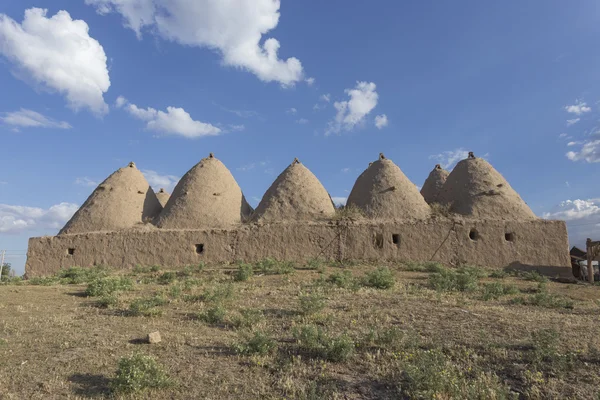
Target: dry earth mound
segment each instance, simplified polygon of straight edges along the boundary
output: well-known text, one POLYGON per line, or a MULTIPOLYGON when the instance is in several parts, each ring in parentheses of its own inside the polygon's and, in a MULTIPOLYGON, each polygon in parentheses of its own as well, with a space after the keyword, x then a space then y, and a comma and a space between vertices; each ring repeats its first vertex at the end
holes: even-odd
POLYGON ((321 183, 313 173, 296 159, 293 163, 282 172, 266 192, 255 212, 253 220, 259 221, 314 220, 332 216, 335 212, 335 208, 330 196, 321 183))
POLYGON ((214 157, 211 152, 209 157, 203 159, 185 174, 175 188, 163 211, 157 220, 157 227, 172 229, 190 229, 227 227, 241 222, 249 216, 252 210, 246 201, 239 186, 231 173, 223 163, 214 157))
POLYGON ((400 168, 380 153, 380 159, 370 164, 368 168, 359 176, 348 198, 347 206, 355 206, 361 209, 368 217, 382 219, 423 219, 429 217, 431 209, 419 192, 417 188, 404 174, 400 168))
POLYGON ((161 188, 156 194, 156 196, 162 207, 165 207, 170 197, 170 195, 169 193, 164 190, 166 189, 161 188))
POLYGON ((141 172, 136 167, 132 161, 127 167, 121 168, 115 172, 99 185, 58 234, 69 234, 102 231, 111 231, 125 229, 150 221, 160 213, 162 208, 155 194, 141 172))
POLYGON ((439 193, 445 182, 450 173, 442 168, 440 164, 437 164, 433 170, 430 173, 428 177, 424 183, 422 188, 420 192, 423 197, 428 204, 431 204, 437 202, 439 193))
POLYGON ((451 211, 460 214, 480 219, 515 220, 529 220, 538 218, 499 172, 494 169, 486 160, 474 157, 473 153, 470 153, 468 158, 459 162, 448 177, 439 195, 440 203, 451 205, 451 211))

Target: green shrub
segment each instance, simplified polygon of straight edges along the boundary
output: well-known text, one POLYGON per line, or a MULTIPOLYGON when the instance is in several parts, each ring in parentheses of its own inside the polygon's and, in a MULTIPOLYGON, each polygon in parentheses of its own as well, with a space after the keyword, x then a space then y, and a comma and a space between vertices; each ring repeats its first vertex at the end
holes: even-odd
POLYGON ((337 336, 331 336, 327 334, 319 327, 312 325, 305 325, 294 329, 293 333, 294 337, 297 341, 300 350, 311 357, 322 358, 334 362, 346 361, 354 354, 355 344, 351 338, 344 334, 337 336))
POLYGON ((177 273, 172 271, 168 271, 161 274, 157 279, 157 283, 161 284, 162 285, 168 285, 174 282, 177 278, 177 273))
POLYGON ((462 274, 470 276, 474 278, 479 279, 487 277, 488 275, 487 271, 486 271, 481 268, 476 266, 466 265, 462 265, 457 268, 457 273, 462 274))
POLYGON ((133 283, 131 279, 124 277, 106 277, 97 279, 89 283, 85 292, 85 295, 89 297, 96 297, 100 296, 109 295, 118 291, 127 291, 133 289, 133 283))
POLYGON ((155 295, 155 296, 147 298, 139 298, 130 303, 129 310, 130 315, 135 316, 145 316, 149 317, 158 316, 162 315, 162 311, 158 307, 166 304, 167 300, 163 296, 159 295, 155 295))
POLYGON ((429 261, 427 262, 409 262, 405 263, 405 268, 407 271, 420 272, 427 272, 431 273, 435 272, 439 272, 445 269, 445 268, 442 264, 438 262, 429 261))
POLYGON ((182 293, 182 287, 179 285, 173 285, 175 286, 171 286, 168 290, 168 296, 173 299, 176 299, 180 297, 182 293))
POLYGON ((363 340, 363 346, 368 347, 376 347, 390 351, 395 351, 407 347, 404 340, 405 336, 404 332, 394 326, 390 328, 378 330, 371 328, 369 332, 363 340))
POLYGON ((519 289, 513 285, 507 285, 495 282, 488 284, 484 284, 482 290, 482 299, 486 301, 499 298, 503 296, 516 294, 519 293, 519 289))
POLYGON ((512 300, 512 304, 529 305, 547 308, 557 309, 561 308, 570 309, 574 309, 574 301, 571 300, 562 296, 552 294, 544 291, 528 296, 518 297, 512 300))
POLYGON ((118 304, 118 297, 114 294, 105 294, 98 298, 96 302, 96 306, 100 308, 108 308, 114 306, 118 304))
POLYGON ((491 278, 499 279, 503 279, 510 275, 509 274, 509 273, 503 270, 496 270, 498 271, 494 271, 488 275, 491 278))
POLYGON ((324 268, 324 264, 325 264, 324 260, 318 258, 314 258, 307 261, 305 265, 305 268, 309 270, 317 270, 322 271, 324 268))
POLYGON ((108 271, 105 267, 99 266, 89 268, 73 267, 66 269, 61 269, 55 276, 64 284, 77 284, 88 283, 97 279, 99 279, 108 276, 108 271))
POLYGON ((238 315, 233 318, 232 324, 237 328, 248 328, 252 327, 260 322, 264 319, 264 314, 261 310, 255 309, 241 309, 238 315))
POLYGON ((253 335, 249 337, 245 337, 239 342, 234 346, 234 350, 239 354, 251 355, 252 354, 266 355, 272 353, 277 347, 277 343, 272 338, 265 334, 257 331, 253 333, 253 335))
POLYGON ((27 280, 28 284, 33 285, 45 286, 49 286, 54 285, 59 283, 58 279, 54 276, 49 276, 51 277, 34 277, 27 280))
POLYGON ((255 264, 254 270, 259 273, 266 275, 271 275, 290 274, 295 272, 295 264, 292 262, 287 262, 285 261, 281 262, 271 258, 267 258, 255 264))
POLYGON ((362 284, 367 287, 371 287, 379 289, 389 289, 395 285, 395 278, 393 274, 388 267, 380 267, 366 274, 363 279, 362 284))
POLYGON ((536 271, 530 271, 528 272, 521 272, 520 275, 521 278, 528 281, 532 281, 540 283, 548 282, 548 278, 545 276, 536 271))
POLYGON ((478 278, 472 274, 448 269, 444 269, 429 276, 429 285, 435 290, 439 292, 452 292, 457 291, 461 292, 472 291, 477 290, 478 278))
POLYGON ((327 278, 327 282, 328 282, 338 287, 348 289, 353 289, 358 287, 359 283, 353 276, 349 270, 345 270, 333 273, 327 278))
POLYGON ((314 292, 303 294, 301 293, 298 298, 299 302, 300 312, 305 315, 314 314, 324 309, 326 304, 325 299, 322 294, 314 292))
POLYGON ((574 367, 575 355, 570 352, 561 352, 560 335, 555 329, 542 329, 532 333, 532 352, 529 360, 536 368, 541 370, 550 369, 559 372, 564 372, 570 370, 574 367))
POLYGON ((237 281, 246 281, 252 277, 253 275, 253 268, 252 264, 240 263, 234 275, 234 280, 237 281))
POLYGON ((204 293, 200 296, 201 300, 206 302, 213 303, 221 303, 226 301, 232 298, 234 293, 234 288, 232 284, 226 284, 224 285, 220 284, 213 287, 205 289, 204 293))
POLYGON ((163 368, 153 357, 140 354, 135 354, 129 357, 124 357, 119 360, 118 368, 114 379, 111 383, 111 387, 115 393, 135 393, 150 388, 155 389, 164 388, 170 386, 171 382, 163 368))
POLYGON ((209 324, 215 325, 224 323, 227 313, 227 311, 224 306, 220 304, 215 304, 217 305, 212 306, 198 315, 199 319, 209 324))

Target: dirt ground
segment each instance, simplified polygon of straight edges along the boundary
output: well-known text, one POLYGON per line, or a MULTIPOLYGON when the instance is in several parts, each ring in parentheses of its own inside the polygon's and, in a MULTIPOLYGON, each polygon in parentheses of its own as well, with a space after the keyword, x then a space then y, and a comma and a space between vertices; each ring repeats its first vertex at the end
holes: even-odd
POLYGON ((293 270, 289 265, 270 265, 238 266, 189 267, 168 273, 158 268, 118 273, 133 282, 133 288, 98 297, 86 296, 87 283, 67 284, 65 280, 39 280, 0 285, 0 399, 104 398, 207 399, 245 398, 366 399, 384 398, 561 399, 600 399, 600 286, 548 281, 534 274, 478 274, 472 271, 441 270, 421 265, 387 265, 392 275, 374 265, 333 265, 317 261, 293 270), (164 368, 171 385, 123 394, 113 386, 120 358, 140 353, 153 356, 164 368), (147 344, 146 335, 159 330, 163 340, 157 344, 147 344), (252 337, 267 337, 267 345, 259 347, 252 337), (445 285, 459 275, 457 286, 445 285), (320 331, 318 339, 307 334, 320 331))

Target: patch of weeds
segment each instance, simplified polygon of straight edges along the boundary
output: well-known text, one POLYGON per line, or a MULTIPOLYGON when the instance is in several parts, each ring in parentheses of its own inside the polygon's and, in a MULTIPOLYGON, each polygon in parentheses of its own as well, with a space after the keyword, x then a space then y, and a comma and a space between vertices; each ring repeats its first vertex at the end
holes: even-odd
POLYGON ((202 272, 205 268, 206 267, 205 263, 199 263, 201 264, 193 265, 188 265, 184 267, 182 271, 179 271, 179 275, 182 276, 189 276, 202 272))
POLYGON ((293 262, 285 261, 278 261, 271 258, 267 258, 255 264, 255 272, 266 275, 273 275, 290 274, 295 272, 295 265, 293 262))
POLYGON ((215 305, 210 307, 206 310, 198 314, 198 318, 203 321, 209 324, 215 325, 224 323, 226 319, 227 311, 224 306, 220 304, 215 305))
POLYGON ((168 285, 174 282, 177 278, 177 273, 172 271, 162 273, 156 280, 158 283, 162 285, 168 285))
POLYGON ((477 277, 471 274, 463 272, 448 269, 444 269, 429 276, 429 285, 435 290, 439 292, 467 292, 476 290, 478 285, 478 281, 477 277))
POLYGON ((131 279, 124 277, 106 277, 104 278, 97 279, 89 283, 85 291, 85 295, 89 297, 96 297, 100 296, 109 295, 119 291, 127 291, 133 289, 133 282, 131 279))
POLYGON ((375 347, 390 351, 395 351, 407 347, 405 340, 405 335, 403 331, 395 327, 393 327, 386 329, 378 329, 378 330, 371 328, 369 332, 362 341, 362 346, 367 347, 375 347))
POLYGON ((239 282, 248 280, 254 275, 253 268, 252 264, 240 263, 234 275, 234 280, 239 282))
POLYGON ((518 394, 511 392, 501 381, 497 375, 470 368, 467 374, 467 368, 462 367, 445 355, 441 349, 426 350, 418 349, 410 352, 400 352, 397 371, 390 376, 391 382, 398 384, 398 388, 405 398, 427 399, 518 399, 518 394))
POLYGON ((0 338, 0 346, 3 346, 8 344, 7 340, 6 340, 2 338, 0 338))
POLYGON ((482 288, 482 300, 486 301, 499 298, 503 296, 516 294, 520 292, 516 286, 503 284, 497 282, 493 282, 495 283, 484 284, 482 288))
POLYGON ((202 282, 200 279, 196 279, 192 278, 193 279, 188 279, 183 282, 183 286, 184 290, 188 291, 194 287, 198 286, 202 284, 202 282))
POLYGON ((526 272, 522 272, 518 275, 523 279, 529 281, 535 281, 533 282, 543 283, 548 281, 548 278, 545 276, 536 271, 530 271, 526 272))
POLYGON ((452 204, 441 204, 436 202, 430 204, 432 215, 436 216, 449 217, 452 215, 451 208, 452 208, 452 204))
POLYGON ((573 369, 575 360, 575 355, 569 352, 563 353, 560 350, 560 334, 554 329, 542 329, 532 333, 532 350, 530 358, 530 362, 539 370, 544 370, 549 368, 555 371, 565 372, 573 369))
POLYGON ((156 295, 148 298, 142 298, 136 299, 130 303, 129 310, 129 314, 133 316, 144 316, 149 317, 158 316, 162 315, 162 310, 157 307, 167 304, 167 299, 160 295, 156 295))
POLYGON ((362 284, 363 286, 370 287, 378 289, 388 289, 392 288, 395 284, 395 278, 391 270, 387 267, 378 267, 377 269, 368 273, 363 277, 362 284))
POLYGON ((317 313, 325 308, 326 302, 324 297, 321 293, 315 292, 303 294, 301 293, 298 297, 300 312, 305 315, 311 315, 317 313))
POLYGON ((135 354, 129 357, 124 357, 119 360, 116 376, 111 383, 111 387, 114 392, 123 394, 132 393, 136 393, 148 389, 156 389, 168 387, 172 384, 162 366, 153 357, 140 354, 135 354))
POLYGON ((335 221, 351 220, 355 220, 364 219, 365 215, 363 210, 353 205, 348 206, 343 206, 336 208, 335 213, 331 219, 335 221))
POLYGON ((96 307, 103 308, 109 308, 117 305, 118 303, 118 298, 114 293, 112 294, 107 294, 103 295, 97 299, 95 303, 96 307))
POLYGON ((352 275, 351 271, 347 270, 342 271, 333 273, 328 277, 326 281, 340 288, 349 289, 356 289, 359 287, 359 283, 352 275))
POLYGON ((34 277, 27 280, 28 281, 29 285, 42 286, 49 286, 54 285, 59 283, 58 279, 54 276, 50 276, 48 277, 34 277))
POLYGON ((322 272, 324 272, 325 265, 325 261, 321 259, 317 258, 315 258, 307 261, 304 267, 305 269, 310 270, 316 270, 322 272))
POLYGON ((574 301, 562 296, 549 293, 544 282, 538 284, 538 292, 529 296, 523 296, 512 299, 512 304, 529 305, 540 307, 557 309, 561 308, 570 309, 574 309, 574 301))
POLYGON ((320 327, 313 325, 304 325, 293 330, 293 335, 297 342, 300 350, 312 357, 325 359, 334 362, 340 362, 348 360, 354 354, 355 344, 353 340, 348 336, 344 334, 337 336, 331 336, 324 332, 320 327))
POLYGON ((5 285, 14 285, 19 286, 24 284, 25 282, 21 276, 16 276, 12 277, 6 276, 2 276, 0 284, 5 285))
POLYGON ((181 285, 174 285, 170 287, 169 286, 168 295, 169 297, 173 299, 176 299, 180 297, 182 293, 182 289, 181 285))
POLYGON ((497 270, 499 271, 494 271, 489 274, 488 277, 496 279, 503 279, 509 276, 509 273, 503 270, 497 270))
POLYGON ((409 262, 405 263, 405 270, 409 271, 418 272, 428 272, 430 273, 439 272, 445 269, 445 268, 441 263, 432 261, 426 262, 409 262))
POLYGON ((242 338, 239 342, 234 345, 234 349, 236 353, 240 354, 249 355, 255 354, 262 355, 266 355, 272 353, 277 347, 277 343, 269 336, 262 332, 256 331, 250 336, 246 336, 242 338))
POLYGON ((484 278, 488 276, 488 273, 480 267, 468 265, 462 265, 457 268, 457 273, 468 275, 478 279, 484 278))
POLYGON ((233 296, 234 292, 234 288, 232 284, 227 284, 223 285, 215 285, 214 287, 205 289, 204 293, 201 296, 201 300, 212 303, 221 303, 225 301, 230 300, 233 296))
POLYGON ((250 328, 256 325, 261 322, 264 318, 264 314, 261 310, 255 309, 243 309, 239 311, 239 315, 237 315, 232 319, 232 323, 234 327, 239 328, 250 328))
POLYGON ((89 268, 73 267, 66 269, 62 269, 55 275, 60 280, 62 284, 77 284, 88 283, 94 280, 102 278, 107 276, 109 271, 105 267, 99 266, 89 268))

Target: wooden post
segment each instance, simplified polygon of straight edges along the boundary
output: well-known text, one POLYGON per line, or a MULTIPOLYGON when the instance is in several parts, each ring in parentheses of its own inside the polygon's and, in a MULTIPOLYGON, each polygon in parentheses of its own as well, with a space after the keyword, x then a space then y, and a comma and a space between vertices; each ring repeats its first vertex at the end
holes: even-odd
POLYGON ((2 279, 2 271, 3 269, 5 256, 6 250, 2 250, 0 265, 0 282, 2 279))
POLYGON ((587 263, 588 279, 589 283, 593 283, 594 281, 594 271, 592 263, 594 256, 594 247, 590 238, 588 238, 586 242, 587 258, 587 263))

